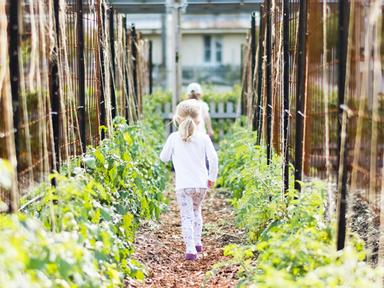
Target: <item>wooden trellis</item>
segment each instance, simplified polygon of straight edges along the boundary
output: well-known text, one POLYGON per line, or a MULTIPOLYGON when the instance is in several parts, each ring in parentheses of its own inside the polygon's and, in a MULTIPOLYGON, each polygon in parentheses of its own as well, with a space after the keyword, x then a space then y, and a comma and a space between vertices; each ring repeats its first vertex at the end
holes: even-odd
MULTIPOLYGON (((334 190, 330 184, 328 194, 329 214, 338 213, 338 249, 343 249, 348 221, 346 213, 354 201, 367 203, 372 210, 383 215, 383 189, 384 133, 383 50, 383 12, 382 1, 328 1, 265 0, 261 11, 260 30, 252 32, 244 50, 243 89, 246 113, 254 129, 258 131, 258 138, 266 145, 268 158, 274 153, 283 153, 285 159, 283 191, 287 189, 288 163, 295 164, 295 188, 300 189, 299 182, 304 176, 326 178, 329 183, 339 183, 334 190), (256 65, 251 65, 252 59, 256 59, 256 65), (257 49, 251 46, 258 43, 257 49)), ((383 256, 384 246, 381 242, 379 250, 383 256)))
POLYGON ((61 165, 72 157, 85 153, 88 145, 96 146, 106 136, 102 127, 112 128, 112 116, 124 116, 130 124, 140 119, 142 111, 142 96, 149 91, 148 69, 149 45, 134 28, 128 26, 128 20, 115 13, 105 0, 90 1, 72 0, 0 0, 0 88, 0 158, 8 160, 14 169, 15 184, 11 189, 0 189, 0 201, 6 204, 10 212, 17 209, 18 191, 25 192, 34 184, 45 179, 50 172, 59 170, 61 165))

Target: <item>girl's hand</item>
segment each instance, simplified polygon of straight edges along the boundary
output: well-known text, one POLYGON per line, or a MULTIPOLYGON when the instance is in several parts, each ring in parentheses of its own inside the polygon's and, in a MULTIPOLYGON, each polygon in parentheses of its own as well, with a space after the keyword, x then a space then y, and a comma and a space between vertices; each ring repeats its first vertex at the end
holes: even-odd
POLYGON ((215 183, 216 182, 208 180, 208 188, 213 188, 215 183))

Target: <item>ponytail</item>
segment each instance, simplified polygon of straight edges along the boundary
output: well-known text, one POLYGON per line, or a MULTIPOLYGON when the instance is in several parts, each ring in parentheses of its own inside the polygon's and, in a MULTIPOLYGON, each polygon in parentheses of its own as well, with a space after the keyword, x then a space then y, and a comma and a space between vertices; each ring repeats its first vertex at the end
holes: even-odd
POLYGON ((197 127, 196 123, 200 113, 200 108, 199 104, 197 100, 190 99, 183 101, 177 105, 176 109, 176 113, 174 115, 173 119, 174 123, 178 125, 179 134, 184 142, 189 142, 194 132, 196 131, 197 127))
POLYGON ((200 96, 200 94, 198 94, 194 91, 192 90, 189 95, 189 99, 192 99, 199 100, 200 96))
POLYGON ((184 142, 188 142, 190 141, 192 136, 196 129, 196 125, 192 117, 191 116, 188 116, 180 123, 179 128, 179 132, 181 137, 184 142))

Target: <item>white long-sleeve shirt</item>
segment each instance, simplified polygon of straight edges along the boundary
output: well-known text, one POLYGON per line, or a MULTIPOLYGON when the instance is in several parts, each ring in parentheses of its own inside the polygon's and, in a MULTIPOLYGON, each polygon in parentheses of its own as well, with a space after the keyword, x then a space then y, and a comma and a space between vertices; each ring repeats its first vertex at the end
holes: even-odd
POLYGON ((216 181, 218 170, 218 157, 211 140, 208 135, 197 131, 192 136, 190 142, 184 142, 181 138, 178 132, 174 132, 169 136, 163 149, 160 155, 160 159, 164 162, 172 161, 175 169, 176 179, 176 190, 187 188, 207 188, 208 180, 212 181, 216 181), (208 159, 209 167, 209 172, 206 166, 206 159, 208 159))

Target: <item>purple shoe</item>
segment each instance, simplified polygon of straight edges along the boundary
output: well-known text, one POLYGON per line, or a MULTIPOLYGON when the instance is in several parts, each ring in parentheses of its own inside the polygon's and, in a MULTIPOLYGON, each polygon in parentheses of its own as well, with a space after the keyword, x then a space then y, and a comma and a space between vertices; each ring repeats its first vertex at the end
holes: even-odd
POLYGON ((190 253, 186 253, 185 258, 185 260, 189 260, 193 261, 197 259, 197 255, 195 254, 190 253))
POLYGON ((195 246, 197 252, 200 253, 203 251, 203 248, 200 244, 199 246, 195 246))

